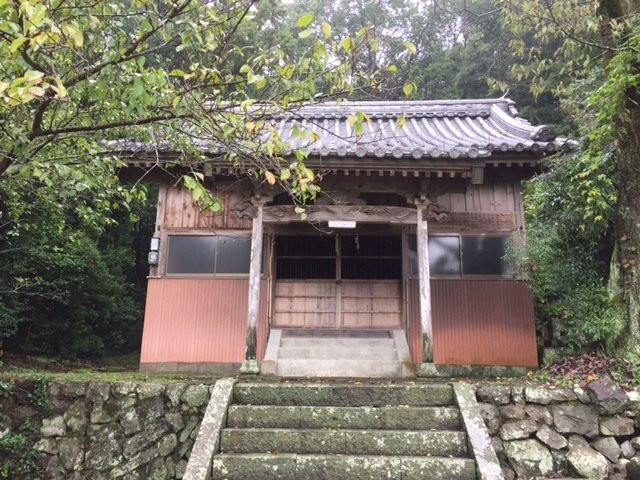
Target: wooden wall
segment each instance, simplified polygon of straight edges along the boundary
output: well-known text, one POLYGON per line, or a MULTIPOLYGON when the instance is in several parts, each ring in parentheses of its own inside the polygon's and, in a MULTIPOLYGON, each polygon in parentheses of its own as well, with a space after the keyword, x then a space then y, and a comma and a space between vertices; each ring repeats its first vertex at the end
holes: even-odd
POLYGON ((173 186, 164 185, 160 187, 158 202, 158 214, 156 225, 156 231, 162 230, 196 229, 215 230, 219 229, 250 230, 252 225, 251 218, 241 218, 233 212, 233 207, 245 201, 242 193, 237 191, 228 191, 214 192, 221 200, 225 207, 223 211, 218 213, 204 212, 194 203, 191 193, 187 190, 173 186))
POLYGON ((465 184, 460 187, 454 184, 441 186, 437 190, 444 191, 436 196, 435 203, 444 209, 447 215, 444 220, 431 222, 429 230, 434 233, 457 232, 507 232, 519 230, 524 230, 524 215, 520 181, 511 179, 486 180, 482 185, 465 184))

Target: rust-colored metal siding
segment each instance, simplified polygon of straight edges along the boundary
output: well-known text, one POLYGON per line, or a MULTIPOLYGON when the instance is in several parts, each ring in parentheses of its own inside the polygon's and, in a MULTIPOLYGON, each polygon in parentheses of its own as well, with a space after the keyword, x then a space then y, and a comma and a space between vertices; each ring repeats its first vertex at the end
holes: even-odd
MULTIPOLYGON (((238 279, 212 278, 201 279, 191 278, 164 278, 162 279, 149 279, 145 315, 140 362, 144 364, 161 363, 241 363, 244 359, 248 293, 248 279, 242 278, 238 279)), ((262 288, 260 311, 261 323, 266 315, 266 289, 262 288)), ((258 342, 264 341, 259 333, 258 342)))
MULTIPOLYGON (((537 366, 537 347, 532 295, 526 284, 513 280, 452 280, 436 279, 431 281, 434 362, 438 364, 530 366, 537 366)), ((409 327, 410 347, 415 358, 415 351, 420 347, 421 337, 419 315, 418 280, 410 280, 409 297, 409 327)))

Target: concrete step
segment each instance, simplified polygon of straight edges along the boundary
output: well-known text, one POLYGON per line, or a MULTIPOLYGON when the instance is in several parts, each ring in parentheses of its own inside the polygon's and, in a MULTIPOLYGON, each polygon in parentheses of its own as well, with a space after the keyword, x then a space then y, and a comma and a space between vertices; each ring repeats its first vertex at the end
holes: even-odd
POLYGON ((403 384, 375 383, 363 384, 325 383, 314 382, 310 383, 292 382, 290 383, 237 383, 234 389, 234 403, 250 405, 331 406, 353 407, 366 406, 377 407, 390 405, 395 406, 413 406, 420 407, 453 405, 454 399, 452 386, 445 384, 403 384))
POLYGON ((234 428, 322 428, 412 430, 462 430, 462 423, 460 413, 456 407, 343 407, 309 406, 233 405, 228 409, 227 426, 234 428))
POLYGON ((293 338, 285 337, 280 338, 280 348, 327 348, 334 347, 357 348, 395 348, 395 341, 391 338, 380 338, 326 337, 318 337, 311 336, 307 337, 297 337, 293 338))
POLYGON ((352 359, 336 358, 338 359, 292 358, 286 358, 284 359, 279 359, 276 365, 276 375, 284 377, 345 378, 343 377, 393 378, 402 376, 402 364, 396 360, 352 359))
POLYGON ((392 338, 391 330, 377 329, 287 329, 283 331, 283 338, 309 337, 324 338, 362 338, 379 339, 383 338, 387 339, 392 338))
POLYGON ((253 452, 315 454, 428 456, 450 456, 461 457, 467 455, 467 440, 465 432, 445 431, 369 430, 301 429, 276 429, 250 428, 248 429, 226 429, 222 431, 220 451, 226 453, 249 453, 253 452))
POLYGON ((335 346, 291 347, 281 347, 278 354, 278 359, 344 359, 348 360, 367 359, 389 360, 398 361, 398 356, 395 347, 386 347, 373 348, 369 346, 365 347, 355 348, 348 346, 335 346))
POLYGON ((214 457, 212 468, 212 479, 217 480, 309 480, 387 480, 391 479, 414 480, 476 480, 475 461, 465 458, 388 456, 312 455, 286 454, 221 454, 214 457))

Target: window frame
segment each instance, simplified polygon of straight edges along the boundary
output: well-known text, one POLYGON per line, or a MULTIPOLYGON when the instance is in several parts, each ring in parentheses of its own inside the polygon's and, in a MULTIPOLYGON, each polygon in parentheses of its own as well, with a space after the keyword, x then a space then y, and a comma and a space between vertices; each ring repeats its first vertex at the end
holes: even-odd
MULTIPOLYGON (((204 230, 182 229, 171 229, 169 230, 164 230, 160 236, 161 240, 161 245, 160 250, 162 270, 161 277, 166 278, 195 278, 199 279, 214 278, 225 278, 229 279, 238 278, 244 279, 249 278, 251 272, 243 273, 216 273, 217 263, 217 250, 216 253, 216 258, 214 262, 214 272, 210 273, 168 273, 169 253, 169 244, 171 236, 211 236, 215 237, 219 236, 230 237, 247 237, 251 242, 251 231, 245 230, 204 230)), ((268 242, 263 242, 263 254, 268 247, 268 242)), ((264 275, 263 271, 260 276, 264 275)))
MULTIPOLYGON (((462 246, 462 237, 490 237, 505 238, 509 241, 512 241, 514 232, 453 232, 449 233, 445 232, 439 232, 435 233, 429 233, 428 237, 444 236, 445 237, 459 237, 459 249, 460 275, 443 275, 441 274, 435 275, 430 272, 430 279, 455 280, 469 280, 473 279, 482 280, 512 280, 516 278, 515 272, 507 274, 468 274, 464 273, 464 267, 463 260, 464 254, 462 246)), ((409 263, 408 276, 411 279, 417 279, 420 273, 413 273, 409 256, 411 245, 411 241, 409 241, 407 246, 408 250, 407 254, 409 263)), ((415 237, 417 231, 411 230, 409 234, 415 237)), ((416 252, 417 250, 417 238, 416 240, 416 252)))

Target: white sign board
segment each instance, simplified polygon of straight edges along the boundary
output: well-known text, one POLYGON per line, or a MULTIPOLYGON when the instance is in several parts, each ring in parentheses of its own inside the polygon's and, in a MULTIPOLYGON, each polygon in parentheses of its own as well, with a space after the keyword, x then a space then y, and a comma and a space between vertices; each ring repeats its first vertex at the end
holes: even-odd
POLYGON ((333 220, 332 220, 331 219, 328 223, 329 228, 343 228, 352 229, 356 227, 356 221, 333 220))

